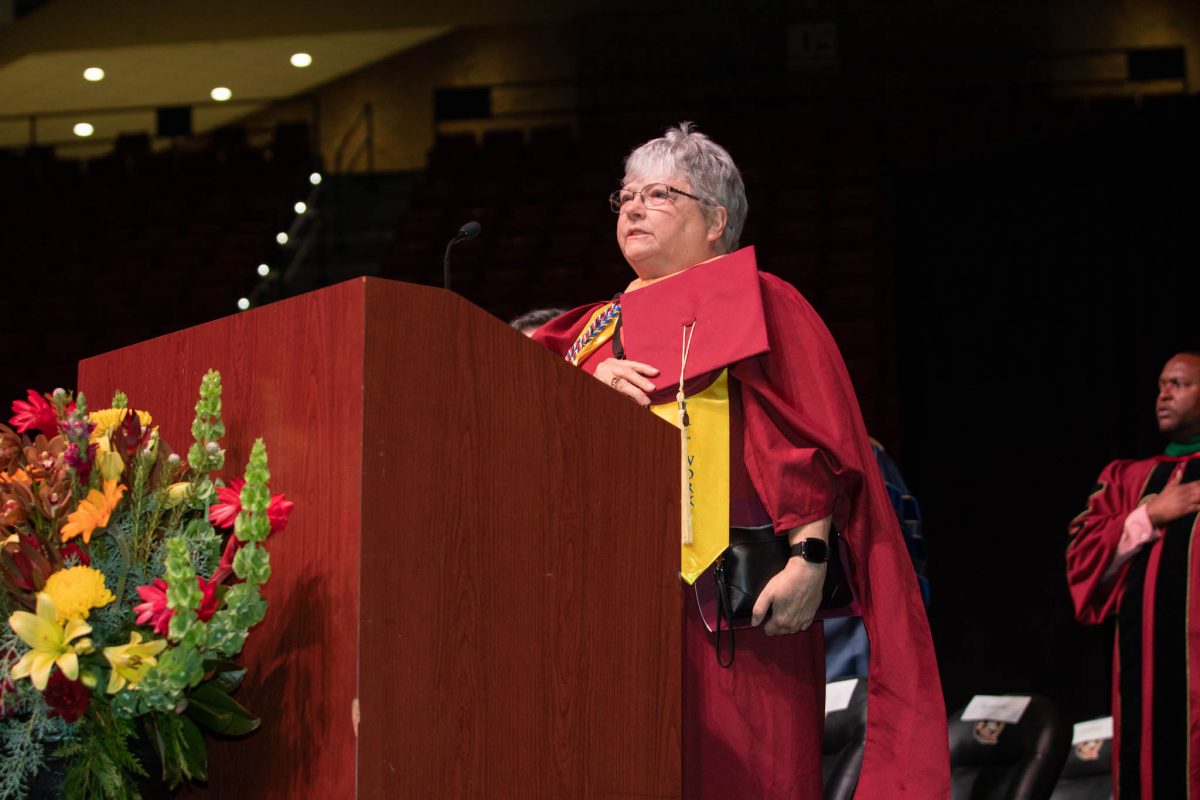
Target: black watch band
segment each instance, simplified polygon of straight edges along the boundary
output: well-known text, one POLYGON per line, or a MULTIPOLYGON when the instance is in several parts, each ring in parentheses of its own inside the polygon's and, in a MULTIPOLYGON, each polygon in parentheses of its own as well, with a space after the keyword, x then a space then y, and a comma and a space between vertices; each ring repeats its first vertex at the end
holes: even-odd
POLYGON ((790 547, 790 557, 799 557, 811 563, 818 564, 823 564, 828 561, 829 549, 827 542, 818 538, 806 538, 790 547))

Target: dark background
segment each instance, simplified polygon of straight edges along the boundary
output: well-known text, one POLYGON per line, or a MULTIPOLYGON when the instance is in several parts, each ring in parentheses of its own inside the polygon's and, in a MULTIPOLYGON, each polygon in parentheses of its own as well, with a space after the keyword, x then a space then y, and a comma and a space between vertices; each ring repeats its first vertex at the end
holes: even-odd
POLYGON ((1056 699, 1077 718, 1107 714, 1111 628, 1087 629, 1074 624, 1063 578, 1067 523, 1081 510, 1101 468, 1112 458, 1146 457, 1162 450, 1152 414, 1158 370, 1174 351, 1196 348, 1200 275, 1195 259, 1197 161, 1191 143, 1199 132, 1194 112, 1152 107, 1131 120, 1097 119, 1074 131, 944 159, 924 169, 897 171, 891 185, 894 221, 903 464, 927 518, 934 599, 930 614, 951 706, 973 693, 1025 687, 1056 699))
MULTIPOLYGON (((0 263, 5 275, 6 345, 0 397, 72 385, 77 359, 232 312, 234 298, 246 293, 260 303, 362 274, 437 284, 445 242, 466 219, 483 219, 485 235, 455 251, 456 290, 502 318, 539 305, 570 305, 619 292, 629 277, 611 238, 613 220, 604 203, 631 148, 686 118, 727 146, 745 173, 751 209, 744 243, 757 245, 762 267, 793 281, 825 317, 844 352, 870 429, 896 458, 924 510, 932 597, 930 616, 949 711, 978 693, 1038 692, 1053 698, 1074 721, 1109 713, 1111 630, 1076 625, 1063 581, 1066 532, 1106 461, 1160 451, 1152 413, 1157 371, 1174 351, 1197 348, 1200 101, 1185 76, 1200 34, 1200 13, 1189 3, 769 2, 581 5, 575 14, 513 29, 468 19, 444 37, 187 143, 132 132, 99 157, 49 145, 0 151, 0 263), (280 267, 274 232, 288 227, 312 169, 326 171, 328 190, 313 202, 327 224, 315 238, 314 257, 292 285, 261 283, 248 271, 261 260, 280 267), (331 150, 363 101, 375 103, 380 159, 419 138, 429 146, 421 168, 334 171, 331 150), (517 38, 527 52, 570 53, 570 75, 476 74, 506 40, 517 38), (566 126, 502 107, 507 92, 560 96, 564 87, 575 103, 566 126), (379 252, 350 258, 354 228, 369 216, 384 228, 379 252), (426 110, 427 118, 386 122, 387 110, 407 101, 426 110), (324 108, 318 120, 287 123, 284 106, 324 108), (414 75, 433 85, 417 101, 405 93, 414 75), (1118 75, 1087 66, 1103 58, 1119 65, 1118 75), (264 149, 253 137, 265 124, 274 139, 264 149), (1170 45, 1147 62, 1139 47, 1170 45), (821 41, 797 42, 797 24, 821 41)), ((78 7, 78 2, 17 3, 21 24, 78 7)), ((417 3, 421 23, 456 13, 417 3)), ((361 2, 346 11, 371 21, 361 2)))

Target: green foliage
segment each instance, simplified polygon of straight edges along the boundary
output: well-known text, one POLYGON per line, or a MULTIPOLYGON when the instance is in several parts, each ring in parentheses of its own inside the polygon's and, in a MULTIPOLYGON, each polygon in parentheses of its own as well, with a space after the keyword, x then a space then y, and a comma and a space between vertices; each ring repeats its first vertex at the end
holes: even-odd
POLYGON ((207 776, 207 750, 203 733, 194 721, 187 716, 173 713, 160 713, 149 717, 147 722, 152 734, 153 741, 163 763, 164 776, 173 789, 185 780, 205 780, 207 776))
POLYGON ((235 736, 248 734, 259 727, 260 721, 230 696, 218 678, 214 677, 198 686, 188 694, 186 714, 201 727, 216 735, 235 736))
POLYGON ((172 533, 169 541, 181 541, 186 545, 195 573, 202 575, 211 575, 219 563, 222 546, 221 538, 206 518, 188 520, 181 530, 172 533))
POLYGON ((224 467, 224 452, 219 445, 219 440, 224 434, 225 430, 221 417, 221 383, 219 373, 210 369, 203 378, 200 389, 200 397, 195 408, 196 415, 192 427, 194 442, 189 449, 188 462, 193 472, 192 484, 189 501, 194 508, 202 509, 208 507, 214 494, 214 487, 209 474, 224 467))
POLYGON ((88 619, 93 629, 91 637, 98 648, 110 645, 126 643, 135 616, 131 608, 140 601, 135 588, 149 581, 149 566, 134 559, 126 560, 125 554, 117 544, 120 539, 127 536, 129 521, 125 519, 111 521, 108 530, 111 535, 94 537, 90 548, 92 566, 104 573, 106 586, 115 593, 119 590, 122 594, 112 603, 92 611, 88 619), (127 578, 123 586, 117 586, 117 579, 124 574, 127 578))
POLYGON ((270 577, 270 565, 268 552, 253 541, 241 547, 234 559, 233 566, 235 575, 250 584, 257 585, 264 584, 270 577))
POLYGON ((261 594, 257 586, 247 583, 241 583, 232 586, 225 596, 226 608, 217 613, 228 613, 237 627, 248 629, 259 623, 265 615, 267 603, 261 594))
POLYGON ((68 800, 138 800, 141 796, 136 787, 135 776, 147 776, 145 768, 130 751, 128 741, 135 733, 132 721, 112 715, 102 705, 94 702, 85 716, 76 726, 77 739, 59 748, 54 755, 65 760, 67 764, 62 796, 68 800))
POLYGON ((44 766, 45 750, 38 732, 46 719, 46 705, 39 701, 33 708, 27 719, 12 717, 0 721, 0 743, 3 749, 3 758, 0 762, 0 798, 6 800, 24 797, 29 783, 44 766))
MULTIPOLYGON (((220 568, 224 540, 208 520, 208 510, 215 497, 214 472, 224 465, 220 374, 210 370, 202 381, 186 466, 154 432, 128 463, 124 475, 129 489, 105 528, 97 530, 85 550, 116 600, 89 613, 94 651, 80 655, 80 670, 94 686, 90 710, 75 724, 49 717, 45 701, 29 680, 17 681, 14 689, 0 695, 5 716, 0 721, 0 800, 23 797, 33 777, 61 761, 66 773, 61 794, 66 798, 137 798, 134 776, 146 774, 129 747, 139 717, 163 761, 163 777, 175 786, 184 781, 205 779, 207 771, 205 732, 236 737, 254 731, 260 722, 232 697, 246 671, 228 659, 242 652, 249 629, 263 620, 268 606, 259 587, 271 577, 270 557, 263 544, 270 532, 267 452, 261 439, 253 443, 233 535, 241 543, 230 570, 241 581, 217 587, 218 609, 208 623, 197 617, 203 598, 196 576, 229 578, 229 572, 220 568), (102 648, 127 644, 134 629, 151 641, 159 637, 136 625, 134 607, 144 600, 136 590, 158 577, 166 580, 166 605, 173 612, 166 637, 169 643, 136 683, 110 696, 105 690, 111 670, 102 648)), ((86 447, 87 401, 77 394, 68 439, 86 447)), ((5 625, 0 625, 0 654, 22 654, 28 647, 5 625)), ((57 530, 33 510, 30 532, 54 542, 57 530)), ((14 607, 12 596, 0 591, 0 611, 5 619, 14 607)), ((71 394, 56 391, 53 401, 65 417, 71 394)), ((7 679, 14 659, 0 656, 0 685, 7 679)), ((113 397, 113 408, 128 408, 128 398, 119 392, 113 397)), ((72 491, 79 500, 89 486, 74 482, 72 491)), ((89 483, 98 487, 98 469, 89 483)))
POLYGON ((240 494, 241 509, 235 522, 234 533, 242 542, 263 542, 270 533, 270 521, 267 512, 270 500, 270 492, 267 484, 270 476, 266 448, 260 437, 253 445, 244 476, 245 482, 240 494))
POLYGON ((210 652, 225 657, 233 657, 241 652, 248 634, 247 630, 239 624, 235 616, 226 609, 217 612, 207 626, 208 638, 208 645, 210 652))
POLYGON ((123 409, 128 407, 128 397, 122 390, 116 390, 112 399, 111 407, 115 409, 123 409))
POLYGON ((150 508, 156 505, 154 495, 148 491, 151 476, 157 461, 158 437, 153 433, 147 446, 138 450, 135 454, 129 472, 133 477, 131 489, 129 493, 132 508, 130 516, 130 543, 137 553, 148 553, 147 542, 154 530, 147 525, 150 508))

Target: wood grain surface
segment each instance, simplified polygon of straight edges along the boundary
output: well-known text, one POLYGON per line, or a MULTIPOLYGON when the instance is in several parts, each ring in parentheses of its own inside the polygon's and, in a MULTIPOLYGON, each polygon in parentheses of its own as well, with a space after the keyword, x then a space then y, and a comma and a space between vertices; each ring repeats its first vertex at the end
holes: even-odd
POLYGON ((80 384, 98 408, 120 387, 137 407, 150 409, 173 447, 184 450, 200 377, 209 366, 223 371, 229 476, 240 473, 254 435, 264 435, 271 457, 272 489, 287 492, 298 505, 287 530, 269 540, 273 566, 267 620, 252 634, 244 657, 250 674, 238 698, 263 717, 263 729, 241 741, 211 747, 211 783, 192 795, 228 798, 677 798, 680 790, 680 619, 678 579, 677 433, 667 425, 457 296, 435 289, 370 279, 357 280, 86 360, 80 364, 80 384), (351 724, 351 703, 357 696, 362 713, 357 739, 351 724))
POLYGON ((177 451, 186 453, 201 376, 211 367, 222 372, 227 477, 242 474, 254 436, 263 436, 268 450, 272 492, 284 491, 297 505, 286 529, 267 540, 274 572, 264 591, 270 605, 265 621, 250 634, 243 659, 250 672, 236 697, 263 719, 260 730, 241 741, 210 745, 210 783, 195 796, 230 798, 353 797, 355 742, 351 719, 357 668, 361 483, 363 284, 346 284, 195 327, 82 361, 78 381, 92 408, 107 407, 116 388, 126 391, 133 406, 152 411, 163 436, 177 451))
POLYGON ((680 624, 678 576, 678 436, 676 430, 456 296, 434 289, 370 280, 367 305, 362 592, 360 797, 547 798, 679 797, 680 624))

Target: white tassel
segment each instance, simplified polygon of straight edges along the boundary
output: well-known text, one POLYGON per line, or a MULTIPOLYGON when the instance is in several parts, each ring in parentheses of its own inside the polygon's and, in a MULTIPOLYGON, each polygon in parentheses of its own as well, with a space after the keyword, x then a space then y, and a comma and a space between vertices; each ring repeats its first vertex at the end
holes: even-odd
POLYGON ((690 470, 688 458, 688 430, 690 426, 684 389, 685 381, 685 370, 696 321, 690 323, 683 326, 681 352, 681 366, 678 389, 676 396, 681 440, 681 541, 683 545, 693 545, 693 515, 692 511, 690 470))

